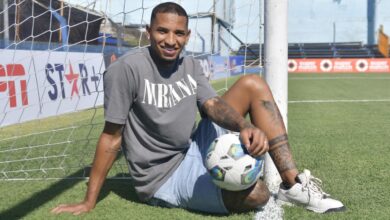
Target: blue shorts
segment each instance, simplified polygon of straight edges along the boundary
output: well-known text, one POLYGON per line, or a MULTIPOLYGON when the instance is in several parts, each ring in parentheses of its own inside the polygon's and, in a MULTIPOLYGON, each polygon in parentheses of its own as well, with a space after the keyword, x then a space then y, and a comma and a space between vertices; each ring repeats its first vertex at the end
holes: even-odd
POLYGON ((207 149, 214 139, 223 134, 227 133, 227 131, 207 119, 203 119, 199 124, 187 153, 184 159, 172 176, 164 183, 149 202, 148 204, 166 207, 175 207, 210 213, 223 214, 227 214, 229 213, 224 204, 222 197, 221 189, 212 182, 212 178, 209 174, 204 164, 204 159, 207 153, 207 149))

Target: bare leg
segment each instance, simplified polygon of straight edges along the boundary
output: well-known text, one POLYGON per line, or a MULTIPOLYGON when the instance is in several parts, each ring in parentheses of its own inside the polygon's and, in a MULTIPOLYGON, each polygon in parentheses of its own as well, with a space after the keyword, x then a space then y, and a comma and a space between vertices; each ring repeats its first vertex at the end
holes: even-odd
MULTIPOLYGON (((268 86, 261 77, 254 75, 247 75, 239 79, 222 97, 222 98, 238 112, 245 117, 249 113, 252 123, 266 134, 269 141, 270 148, 269 152, 284 182, 290 185, 295 184, 295 178, 298 173, 290 148, 285 127, 282 118, 268 86)), ((243 199, 245 200, 253 195, 251 194, 259 194, 255 189, 243 199)), ((230 200, 224 198, 225 204, 228 208, 229 206, 230 200)), ((246 202, 242 202, 243 205, 246 202)))
POLYGON ((270 148, 269 152, 281 176, 282 180, 290 184, 294 184, 296 175, 298 174, 290 149, 284 124, 281 116, 269 88, 262 78, 256 75, 248 75, 241 78, 224 94, 222 98, 237 111, 244 116, 249 113, 252 123, 266 134, 269 141, 270 148))
POLYGON ((250 211, 260 206, 265 205, 268 201, 270 197, 270 193, 266 185, 263 181, 260 180, 253 186, 243 191, 239 191, 235 192, 232 191, 222 190, 222 195, 224 203, 227 209, 231 212, 238 213, 250 211))

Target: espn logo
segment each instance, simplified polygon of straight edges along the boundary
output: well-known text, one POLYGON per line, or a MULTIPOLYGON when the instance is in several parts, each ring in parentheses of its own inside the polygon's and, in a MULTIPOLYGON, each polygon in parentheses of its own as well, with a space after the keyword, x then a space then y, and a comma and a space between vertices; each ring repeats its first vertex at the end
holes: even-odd
POLYGON ((24 79, 17 79, 21 76, 25 76, 26 74, 24 67, 20 64, 7 64, 5 69, 0 63, 0 93, 9 91, 8 92, 9 102, 10 107, 13 108, 17 106, 17 94, 20 94, 22 103, 23 107, 24 106, 28 105, 27 84, 26 80, 24 79), (20 93, 16 93, 16 83, 19 83, 21 92, 20 93), (15 78, 15 80, 11 79, 15 78))

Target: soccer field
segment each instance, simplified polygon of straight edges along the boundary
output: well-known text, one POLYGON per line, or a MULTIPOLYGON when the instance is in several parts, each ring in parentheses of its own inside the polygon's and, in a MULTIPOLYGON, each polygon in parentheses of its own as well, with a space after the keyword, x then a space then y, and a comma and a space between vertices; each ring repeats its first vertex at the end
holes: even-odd
MULTIPOLYGON (((347 212, 328 214, 316 214, 299 207, 284 207, 284 219, 388 219, 390 215, 389 201, 390 195, 387 185, 390 178, 389 162, 390 148, 389 142, 390 136, 390 74, 289 74, 288 132, 291 146, 299 169, 309 169, 315 177, 322 179, 324 190, 343 202, 347 208, 347 212)), ((4 173, 13 167, 1 162, 11 160, 15 161, 26 154, 33 154, 49 156, 58 154, 65 147, 64 155, 68 155, 65 160, 59 159, 47 160, 51 167, 67 167, 67 164, 80 164, 65 170, 46 170, 48 176, 83 176, 85 171, 82 167, 90 163, 93 157, 93 151, 98 136, 102 128, 103 118, 102 109, 86 111, 64 116, 24 124, 1 129, 0 138, 0 219, 73 219, 80 218, 66 214, 57 216, 50 214, 50 209, 61 203, 68 203, 82 200, 85 193, 87 180, 81 178, 76 179, 19 180, 7 181, 4 173), (52 142, 60 143, 51 151, 41 148, 25 151, 21 150, 15 155, 7 156, 6 152, 13 146, 33 145, 37 146, 52 142), (13 133, 20 135, 49 130, 56 130, 55 135, 44 132, 39 136, 26 136, 16 140, 12 138, 13 133), (60 128, 78 127, 71 132, 60 128)), ((256 211, 245 214, 225 216, 214 216, 191 212, 180 209, 170 209, 151 207, 139 202, 132 188, 130 179, 112 179, 106 180, 96 208, 91 212, 80 217, 86 219, 255 219, 256 211)), ((122 177, 127 171, 120 157, 110 174, 111 177, 122 177)), ((214 82, 214 87, 219 90, 231 85, 235 78, 227 81, 214 82)), ((36 165, 25 161, 15 165, 27 170, 36 165)), ((23 178, 26 174, 15 174, 15 177, 23 178)), ((42 177, 38 170, 36 176, 42 177)))

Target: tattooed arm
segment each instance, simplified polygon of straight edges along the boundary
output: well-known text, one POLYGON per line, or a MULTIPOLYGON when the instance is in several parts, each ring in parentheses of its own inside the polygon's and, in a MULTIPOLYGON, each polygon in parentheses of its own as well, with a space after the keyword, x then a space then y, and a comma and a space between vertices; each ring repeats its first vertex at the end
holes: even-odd
POLYGON ((240 131, 245 128, 249 128, 254 126, 250 123, 251 122, 246 121, 242 116, 226 103, 223 99, 219 97, 215 97, 210 99, 206 101, 202 108, 203 112, 206 113, 209 118, 217 124, 224 128, 225 128, 232 131, 240 131))
POLYGON ((220 97, 216 97, 210 99, 206 101, 202 107, 202 111, 213 121, 220 126, 226 129, 234 131, 239 131, 241 139, 244 144, 249 152, 253 156, 259 156, 263 154, 268 151, 268 141, 265 135, 261 130, 257 128, 247 121, 221 98, 220 97))

